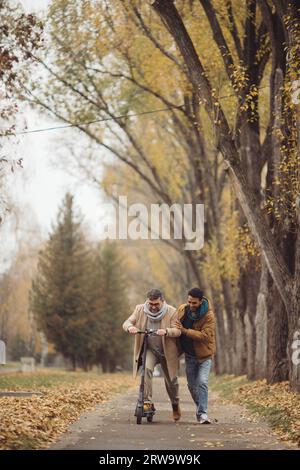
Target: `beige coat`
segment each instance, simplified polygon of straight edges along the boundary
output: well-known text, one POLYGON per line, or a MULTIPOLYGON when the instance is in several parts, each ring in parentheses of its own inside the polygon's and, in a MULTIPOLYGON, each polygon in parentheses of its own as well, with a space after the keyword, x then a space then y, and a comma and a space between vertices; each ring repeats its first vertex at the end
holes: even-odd
MULTIPOLYGON (((172 379, 177 376, 179 366, 178 359, 178 354, 176 342, 176 337, 179 337, 181 333, 179 329, 176 328, 174 323, 177 318, 176 308, 168 305, 168 309, 167 312, 161 321, 160 328, 167 330, 167 336, 162 336, 163 349, 170 377, 172 379)), ((141 330, 146 329, 147 317, 143 310, 143 304, 141 304, 136 306, 134 311, 130 317, 123 323, 123 328, 127 333, 129 326, 134 326, 141 330)), ((133 366, 133 371, 135 377, 138 371, 138 366, 142 348, 144 336, 143 334, 137 334, 135 337, 134 351, 133 366)))

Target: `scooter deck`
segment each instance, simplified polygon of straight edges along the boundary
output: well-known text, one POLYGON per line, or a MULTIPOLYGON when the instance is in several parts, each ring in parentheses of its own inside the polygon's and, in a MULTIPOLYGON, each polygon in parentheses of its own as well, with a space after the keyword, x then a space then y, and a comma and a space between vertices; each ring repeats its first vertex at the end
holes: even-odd
POLYGON ((154 407, 148 411, 145 411, 144 408, 143 404, 137 404, 135 411, 134 416, 137 416, 140 409, 142 410, 142 412, 141 416, 143 417, 154 416, 155 412, 156 414, 156 409, 154 407))

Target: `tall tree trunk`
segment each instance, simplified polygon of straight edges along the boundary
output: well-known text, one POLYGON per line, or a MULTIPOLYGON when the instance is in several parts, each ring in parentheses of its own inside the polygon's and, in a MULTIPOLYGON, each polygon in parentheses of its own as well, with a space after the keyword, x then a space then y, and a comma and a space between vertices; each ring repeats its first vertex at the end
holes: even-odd
POLYGON ((285 307, 280 297, 273 280, 269 277, 269 281, 267 305, 268 313, 268 331, 267 354, 267 382, 271 384, 282 381, 288 380, 288 370, 289 372, 287 353, 288 336, 287 321, 288 323, 285 307))
POLYGON ((262 259, 262 265, 260 281, 259 293, 257 298, 256 315, 255 319, 256 331, 256 338, 255 361, 255 379, 262 379, 266 377, 267 373, 267 351, 268 333, 267 326, 268 318, 268 304, 268 281, 269 273, 266 264, 262 259))
MULTIPOLYGON (((300 196, 298 192, 296 200, 296 219, 294 229, 294 276, 289 317, 289 331, 288 346, 289 368, 289 374, 290 384, 293 390, 300 391, 300 365, 298 359, 300 356, 300 346, 299 342, 300 332, 300 242, 300 196)), ((300 79, 299 62, 300 21, 300 9, 298 0, 290 0, 289 2, 279 5, 279 0, 276 1, 277 8, 280 6, 286 8, 286 14, 283 18, 283 22, 286 26, 288 40, 287 67, 289 80, 300 79)), ((300 105, 299 99, 295 106, 294 114, 288 117, 291 123, 295 128, 296 150, 300 151, 300 105)), ((287 250, 291 248, 287 243, 287 250)), ((297 176, 299 177, 299 171, 297 176)))
MULTIPOLYGON (((300 228, 300 197, 299 195, 296 202, 297 206, 297 218, 298 230, 296 236, 295 247, 296 245, 295 254, 295 269, 293 291, 291 302, 291 307, 289 312, 288 321, 289 328, 288 345, 289 369, 289 379, 291 387, 294 390, 300 392, 300 307, 299 309, 300 301, 300 228)), ((299 132, 300 134, 300 127, 299 132)))
POLYGON ((257 267, 255 259, 251 259, 248 264, 247 269, 246 294, 246 299, 245 326, 247 349, 247 378, 252 380, 255 379, 255 366, 256 344, 256 334, 257 334, 255 321, 256 313, 257 299, 259 290, 260 272, 257 267))
POLYGON ((243 269, 239 276, 237 288, 238 292, 235 307, 235 330, 234 328, 235 349, 236 353, 234 363, 234 369, 233 371, 235 375, 245 375, 247 372, 247 347, 246 336, 245 319, 245 315, 247 303, 247 284, 246 286, 247 278, 246 273, 243 269))
POLYGON ((213 302, 213 306, 216 317, 216 334, 217 348, 215 360, 215 370, 216 374, 220 374, 229 373, 230 367, 229 348, 226 340, 227 336, 225 328, 224 315, 220 294, 213 286, 211 291, 213 302))
POLYGON ((46 366, 47 364, 48 352, 49 354, 48 342, 46 336, 44 332, 40 331, 39 334, 41 346, 41 354, 40 365, 42 368, 46 366))

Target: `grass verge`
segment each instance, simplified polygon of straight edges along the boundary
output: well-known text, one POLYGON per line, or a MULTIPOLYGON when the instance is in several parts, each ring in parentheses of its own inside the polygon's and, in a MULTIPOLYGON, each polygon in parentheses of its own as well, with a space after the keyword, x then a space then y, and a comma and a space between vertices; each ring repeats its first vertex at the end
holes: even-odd
POLYGON ((219 376, 211 375, 210 387, 214 390, 220 393, 221 397, 225 399, 244 406, 250 411, 258 416, 265 418, 272 428, 281 439, 286 441, 289 440, 296 443, 300 446, 300 394, 290 390, 288 381, 272 385, 268 385, 265 380, 255 381, 250 381, 244 376, 239 376, 225 375, 219 376))

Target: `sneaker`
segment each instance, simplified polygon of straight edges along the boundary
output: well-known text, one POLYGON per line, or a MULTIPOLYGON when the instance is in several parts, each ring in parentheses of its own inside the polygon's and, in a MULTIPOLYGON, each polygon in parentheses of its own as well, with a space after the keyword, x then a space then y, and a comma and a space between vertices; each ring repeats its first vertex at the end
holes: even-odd
POLYGON ((207 414, 203 414, 199 416, 197 416, 197 420, 199 423, 200 424, 211 424, 211 420, 208 418, 207 414))
POLYGON ((179 404, 172 404, 173 413, 173 417, 174 421, 179 421, 181 417, 181 410, 179 404))

